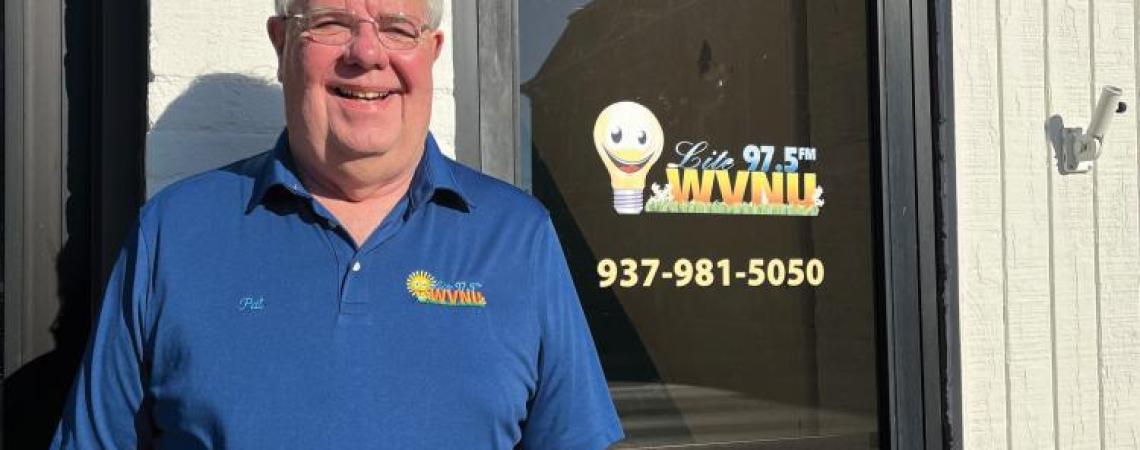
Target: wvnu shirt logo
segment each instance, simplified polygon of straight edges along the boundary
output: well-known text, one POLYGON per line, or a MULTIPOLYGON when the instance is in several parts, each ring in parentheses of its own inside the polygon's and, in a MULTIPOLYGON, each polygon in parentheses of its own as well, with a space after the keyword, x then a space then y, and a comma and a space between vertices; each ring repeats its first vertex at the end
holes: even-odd
POLYGON ((748 144, 742 149, 740 162, 726 150, 713 150, 708 140, 678 141, 673 148, 675 162, 667 163, 665 184, 651 183, 652 197, 646 201, 644 197, 647 176, 652 166, 662 155, 665 139, 660 122, 648 108, 632 101, 621 101, 606 107, 600 114, 594 126, 593 137, 598 155, 609 173, 614 194, 613 207, 618 214, 663 213, 804 216, 817 216, 824 203, 822 186, 818 184, 816 173, 808 171, 817 158, 817 148, 786 146, 780 154, 775 146, 748 144))
POLYGON ((440 283, 433 275, 424 271, 415 271, 408 276, 406 283, 408 291, 419 303, 459 307, 485 307, 487 303, 485 296, 480 290, 483 284, 476 282, 457 282, 449 284, 440 283))

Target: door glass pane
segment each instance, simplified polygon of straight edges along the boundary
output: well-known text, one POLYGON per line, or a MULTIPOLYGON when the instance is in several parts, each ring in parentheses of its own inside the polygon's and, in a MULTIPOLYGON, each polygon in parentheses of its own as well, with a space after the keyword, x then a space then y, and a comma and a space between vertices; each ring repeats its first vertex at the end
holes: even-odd
POLYGON ((879 425, 876 329, 876 269, 872 164, 873 156, 869 120, 868 5, 858 0, 544 0, 518 2, 522 154, 534 193, 550 208, 571 266, 628 439, 622 445, 630 447, 734 442, 745 448, 878 448, 879 425))

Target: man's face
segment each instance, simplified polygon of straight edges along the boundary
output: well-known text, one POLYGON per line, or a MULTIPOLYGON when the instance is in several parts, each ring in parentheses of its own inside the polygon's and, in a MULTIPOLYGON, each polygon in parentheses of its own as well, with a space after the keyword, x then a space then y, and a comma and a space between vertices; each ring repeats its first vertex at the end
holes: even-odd
MULTIPOLYGON (((269 31, 279 56, 279 77, 284 89, 286 120, 294 150, 312 152, 301 156, 325 165, 337 165, 360 158, 397 152, 413 152, 422 147, 430 117, 433 84, 431 71, 442 44, 442 35, 436 30, 425 31, 416 48, 396 51, 385 48, 378 39, 375 28, 366 24, 357 24, 356 39, 345 45, 328 45, 315 42, 303 36, 300 20, 283 20, 270 18, 269 31)), ((372 18, 387 14, 402 14, 421 24, 427 21, 426 0, 297 0, 293 13, 322 9, 338 9, 351 11, 361 18, 372 18)))

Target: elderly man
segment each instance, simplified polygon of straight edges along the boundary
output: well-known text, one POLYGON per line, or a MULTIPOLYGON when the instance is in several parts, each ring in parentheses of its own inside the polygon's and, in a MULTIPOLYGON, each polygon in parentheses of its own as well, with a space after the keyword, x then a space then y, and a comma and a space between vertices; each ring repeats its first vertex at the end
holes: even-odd
POLYGON ((111 277, 87 354, 52 447, 61 448, 275 449, 280 448, 599 449, 621 439, 621 432, 565 262, 546 211, 526 194, 443 158, 428 130, 432 93, 431 69, 442 45, 440 0, 277 0, 278 15, 268 20, 268 33, 280 59, 278 75, 284 89, 287 129, 273 150, 175 184, 148 201, 111 277))

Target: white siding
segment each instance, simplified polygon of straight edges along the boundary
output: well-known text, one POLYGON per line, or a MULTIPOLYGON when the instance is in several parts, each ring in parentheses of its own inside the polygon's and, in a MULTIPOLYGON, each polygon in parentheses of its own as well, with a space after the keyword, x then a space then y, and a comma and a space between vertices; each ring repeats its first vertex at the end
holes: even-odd
POLYGON ((1043 126, 1046 117, 1044 75, 1044 20, 1041 0, 1000 0, 997 14, 999 35, 1001 137, 1000 146, 1002 175, 1002 209, 1005 291, 1006 376, 1011 448, 1033 450, 1049 448, 1053 442, 1053 424, 1050 283, 1048 230, 1048 176, 1051 159, 1043 126))
POLYGON ((1140 197, 1140 163, 1136 151, 1138 122, 1136 22, 1140 16, 1135 0, 960 0, 953 2, 955 118, 958 198, 958 222, 965 448, 972 449, 1140 449, 1140 197), (1103 84, 1123 87, 1130 110, 1115 117, 1102 155, 1092 174, 1059 175, 1049 133, 1062 121, 1066 127, 1087 127, 1092 107, 1103 84))
POLYGON ((955 115, 958 199, 970 199, 959 203, 960 283, 963 389, 963 423, 966 430, 965 440, 969 448, 996 448, 1007 440, 1008 423, 1007 400, 1005 287, 1003 272, 1002 198, 1001 131, 998 50, 997 11, 991 0, 962 0, 953 3, 954 35, 958 40, 953 44, 954 65, 955 115))
MULTIPOLYGON (((1095 247, 1089 243, 1094 231, 1093 176, 1063 176, 1049 169, 1052 202, 1049 216, 1054 228, 1049 237, 1052 248, 1053 295, 1052 299, 1054 332, 1053 343, 1056 414, 1058 419, 1065 418, 1064 422, 1057 420, 1057 448, 1072 449, 1094 449, 1100 447, 1100 396, 1097 366, 1098 355, 1096 301, 1096 284, 1095 247)), ((1049 115, 1064 113, 1070 122, 1090 118, 1091 44, 1089 6, 1087 1, 1051 0, 1047 3, 1047 83, 1051 94, 1046 101, 1049 115)))
MULTIPOLYGON (((150 68, 154 78, 149 87, 148 104, 150 128, 147 135, 146 176, 148 196, 176 180, 271 148, 284 125, 280 86, 276 81, 276 57, 266 33, 266 19, 274 13, 273 0, 231 1, 223 0, 204 0, 189 2, 178 0, 151 0, 150 68)), ((431 128, 445 153, 454 156, 455 109, 451 36, 451 0, 445 0, 442 28, 445 35, 443 51, 434 68, 435 90, 431 128)))

